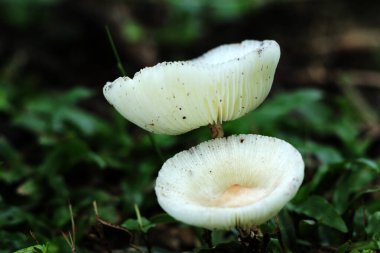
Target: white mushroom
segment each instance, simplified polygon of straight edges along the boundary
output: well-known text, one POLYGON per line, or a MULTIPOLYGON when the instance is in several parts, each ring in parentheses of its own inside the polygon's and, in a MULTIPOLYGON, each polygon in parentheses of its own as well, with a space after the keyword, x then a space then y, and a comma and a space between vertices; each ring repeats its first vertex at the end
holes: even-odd
POLYGON ((285 141, 275 138, 257 135, 238 135, 226 138, 214 139, 200 144, 186 151, 182 151, 166 161, 159 173, 156 183, 155 189, 159 204, 165 211, 176 219, 188 224, 209 229, 230 229, 236 227, 247 229, 255 225, 259 225, 276 215, 296 193, 302 182, 304 174, 304 163, 300 154, 295 148, 285 141))
POLYGON ((252 110, 262 103, 270 91, 275 71, 280 55, 279 45, 274 41, 256 41, 248 40, 241 43, 224 45, 220 46, 193 60, 177 62, 166 62, 142 69, 133 78, 121 77, 112 82, 108 82, 103 89, 104 96, 124 117, 142 128, 154 133, 176 135, 210 124, 217 124, 238 118, 252 110))

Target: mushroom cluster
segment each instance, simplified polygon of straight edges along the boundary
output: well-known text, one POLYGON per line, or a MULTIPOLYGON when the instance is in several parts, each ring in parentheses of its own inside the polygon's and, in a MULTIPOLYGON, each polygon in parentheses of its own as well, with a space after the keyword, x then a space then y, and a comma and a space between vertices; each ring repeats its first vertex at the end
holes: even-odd
MULTIPOLYGON (((168 213, 182 222, 209 229, 230 229, 236 227, 247 229, 261 224, 276 215, 295 194, 302 183, 304 172, 304 164, 300 153, 288 143, 276 138, 257 135, 236 135, 224 138, 221 131, 212 137, 221 137, 200 144, 186 151, 182 151, 166 161, 160 171, 156 183, 155 190, 159 204, 168 213)), ((161 63, 153 67, 144 68, 132 78, 122 77, 106 84, 103 89, 104 96, 115 108, 124 117, 142 128, 154 133, 174 135, 181 134, 205 125, 209 125, 221 127, 222 122, 236 119, 251 111, 262 103, 270 91, 280 55, 279 45, 274 41, 259 41, 247 40, 240 43, 223 45, 211 50, 198 58, 186 61, 161 63)))

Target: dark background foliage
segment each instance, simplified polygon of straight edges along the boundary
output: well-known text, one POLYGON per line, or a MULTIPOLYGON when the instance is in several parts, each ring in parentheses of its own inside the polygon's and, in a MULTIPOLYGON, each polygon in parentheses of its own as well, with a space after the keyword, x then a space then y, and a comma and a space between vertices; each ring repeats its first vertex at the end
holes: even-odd
POLYGON ((380 249, 380 203, 379 199, 380 109, 380 2, 374 1, 221 0, 217 1, 135 0, 1 0, 0 6, 0 252, 11 252, 22 249, 27 252, 72 252, 71 246, 64 240, 73 234, 71 216, 75 224, 75 246, 78 252, 135 252, 138 247, 141 251, 166 252, 192 250, 202 252, 244 252, 252 249, 237 241, 238 231, 212 233, 213 249, 209 249, 204 243, 201 230, 175 222, 159 208, 153 191, 154 181, 162 162, 156 147, 152 143, 152 137, 164 159, 209 138, 208 128, 201 128, 181 136, 149 135, 118 115, 102 96, 102 86, 120 75, 105 28, 109 28, 128 76, 142 68, 163 61, 190 59, 218 45, 250 39, 274 39, 280 43, 282 54, 271 93, 262 106, 239 120, 225 124, 226 134, 255 133, 281 138, 291 143, 301 151, 306 164, 305 182, 295 198, 276 218, 259 227, 262 235, 247 242, 263 252, 373 252, 380 249))

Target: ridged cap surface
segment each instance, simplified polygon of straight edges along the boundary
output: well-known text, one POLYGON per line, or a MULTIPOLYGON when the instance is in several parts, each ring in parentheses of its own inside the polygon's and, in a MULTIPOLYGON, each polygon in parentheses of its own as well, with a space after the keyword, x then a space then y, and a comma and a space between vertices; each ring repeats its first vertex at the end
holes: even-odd
POLYGON ((179 62, 166 62, 142 69, 133 78, 121 77, 112 82, 108 82, 103 89, 104 97, 114 106, 117 111, 127 119, 140 127, 153 133, 175 135, 181 134, 205 125, 237 119, 260 105, 268 94, 271 88, 275 71, 280 55, 279 45, 274 41, 258 41, 248 40, 241 43, 223 45, 211 50, 200 57, 192 60, 179 62))
POLYGON ((276 215, 297 192, 303 180, 304 174, 304 162, 299 152, 291 144, 279 139, 257 135, 237 135, 226 138, 220 138, 205 142, 186 151, 182 151, 166 161, 159 173, 156 183, 155 189, 159 204, 165 211, 176 219, 188 224, 209 229, 230 229, 235 227, 246 228, 261 224, 276 215))

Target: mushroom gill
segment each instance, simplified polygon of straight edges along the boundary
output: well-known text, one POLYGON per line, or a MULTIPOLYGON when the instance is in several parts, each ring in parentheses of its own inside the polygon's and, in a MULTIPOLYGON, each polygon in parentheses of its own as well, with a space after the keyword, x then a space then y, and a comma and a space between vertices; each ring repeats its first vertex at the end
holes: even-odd
POLYGON ((103 89, 104 96, 115 108, 118 112, 131 122, 148 131, 161 134, 178 135, 206 125, 237 119, 260 105, 265 99, 271 88, 275 72, 280 56, 280 49, 278 43, 269 40, 263 41, 246 40, 241 43, 223 45, 211 50, 200 57, 192 60, 176 62, 164 62, 151 67, 144 68, 135 74, 133 78, 121 77, 105 85, 103 89))
POLYGON ((175 218, 189 224, 212 229, 228 229, 236 226, 247 227, 260 224, 276 215, 285 204, 294 196, 302 182, 304 173, 304 164, 301 156, 297 150, 287 142, 275 138, 257 135, 239 135, 208 141, 186 151, 183 151, 166 161, 159 173, 155 188, 158 201, 162 208, 175 218))

